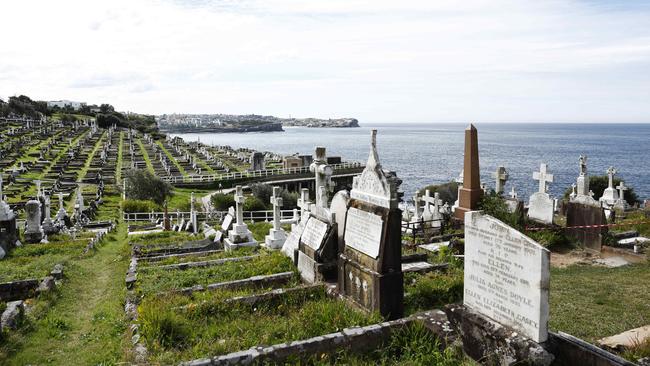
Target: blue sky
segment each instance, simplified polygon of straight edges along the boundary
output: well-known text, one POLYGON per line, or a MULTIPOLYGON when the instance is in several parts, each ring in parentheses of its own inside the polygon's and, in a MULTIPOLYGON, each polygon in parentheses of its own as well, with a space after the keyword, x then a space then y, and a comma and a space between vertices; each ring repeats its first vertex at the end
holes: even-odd
POLYGON ((426 1, 347 0, 311 1, 273 0, 183 1, 24 1, 3 3, 0 30, 4 36, 0 60, 0 96, 26 94, 39 99, 68 99, 93 103, 110 102, 119 109, 149 113, 250 113, 305 117, 354 117, 366 122, 650 122, 650 5, 640 1, 568 1, 448 0, 426 1))

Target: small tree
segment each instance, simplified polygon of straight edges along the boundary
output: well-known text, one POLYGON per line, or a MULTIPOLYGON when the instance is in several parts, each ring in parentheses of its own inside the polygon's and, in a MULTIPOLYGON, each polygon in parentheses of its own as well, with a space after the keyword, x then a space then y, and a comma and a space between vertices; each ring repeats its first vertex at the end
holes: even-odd
POLYGON ((246 198, 246 199, 243 206, 244 211, 263 211, 267 209, 266 205, 258 198, 253 196, 250 196, 246 198))
POLYGON ((125 173, 124 178, 126 181, 126 194, 129 199, 146 200, 152 200, 161 206, 167 198, 173 194, 171 185, 151 173, 150 171, 141 169, 130 169, 125 173))
POLYGON ((235 196, 221 193, 216 194, 211 196, 211 204, 216 210, 223 211, 227 210, 230 207, 235 205, 234 197, 235 196))
POLYGON ((273 193, 273 188, 271 185, 262 183, 255 183, 250 186, 253 196, 257 198, 262 202, 263 202, 265 206, 270 202, 270 198, 273 193))

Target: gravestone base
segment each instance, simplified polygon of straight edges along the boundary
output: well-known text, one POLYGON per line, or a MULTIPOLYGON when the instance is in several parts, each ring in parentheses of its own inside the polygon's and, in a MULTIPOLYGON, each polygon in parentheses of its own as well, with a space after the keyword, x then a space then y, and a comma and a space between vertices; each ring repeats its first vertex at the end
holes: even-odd
POLYGON ((336 279, 336 262, 331 262, 321 263, 314 260, 303 252, 299 250, 297 252, 297 266, 303 281, 310 284, 332 280, 336 279))
POLYGON ((235 250, 242 247, 258 247, 258 242, 254 239, 252 234, 245 224, 241 225, 234 224, 233 229, 228 232, 228 238, 224 239, 224 249, 227 251, 235 250))
POLYGON ((286 232, 281 229, 279 230, 271 229, 269 235, 265 235, 265 241, 264 246, 270 249, 282 249, 283 245, 287 238, 286 232))
POLYGON ((462 340, 463 349, 466 354, 475 360, 480 360, 481 364, 502 365, 513 365, 517 364, 546 366, 551 364, 555 359, 554 355, 545 349, 546 343, 540 344, 520 335, 517 331, 496 322, 473 311, 464 305, 446 305, 444 310, 453 328, 462 340))
POLYGON ((34 232, 27 232, 27 230, 24 234, 25 241, 28 243, 40 243, 43 238, 44 238, 44 234, 42 230, 34 232))
POLYGON ((403 272, 395 272, 383 274, 383 275, 363 266, 349 258, 344 254, 340 254, 338 266, 338 289, 344 294, 346 298, 362 308, 367 310, 379 312, 385 319, 390 320, 401 318, 403 315, 403 272))

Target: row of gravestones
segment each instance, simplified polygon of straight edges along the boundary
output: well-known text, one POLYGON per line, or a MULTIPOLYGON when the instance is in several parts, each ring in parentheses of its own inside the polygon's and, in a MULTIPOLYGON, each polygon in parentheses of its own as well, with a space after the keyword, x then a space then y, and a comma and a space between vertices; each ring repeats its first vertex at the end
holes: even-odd
MULTIPOLYGON (((274 189, 271 202, 274 206, 274 224, 264 243, 269 248, 278 250, 282 241, 281 251, 293 260, 305 282, 337 281, 338 291, 349 300, 366 309, 379 312, 389 320, 403 316, 403 275, 401 267, 401 221, 402 213, 398 206, 399 199, 398 188, 401 181, 383 171, 380 164, 376 147, 376 130, 372 130, 370 154, 365 169, 359 177, 355 177, 351 192, 339 191, 333 197, 329 206, 328 188, 333 171, 328 164, 324 148, 318 147, 310 169, 315 174, 317 195, 315 203, 308 202, 308 192, 303 191, 298 203, 302 211, 288 236, 281 231, 279 209, 282 204, 278 188, 274 189)), ((235 196, 236 208, 229 210, 222 223, 222 231, 218 232, 216 240, 220 240, 222 236, 225 250, 234 250, 241 247, 258 245, 243 219, 243 205, 244 199, 242 188, 238 185, 235 196)))

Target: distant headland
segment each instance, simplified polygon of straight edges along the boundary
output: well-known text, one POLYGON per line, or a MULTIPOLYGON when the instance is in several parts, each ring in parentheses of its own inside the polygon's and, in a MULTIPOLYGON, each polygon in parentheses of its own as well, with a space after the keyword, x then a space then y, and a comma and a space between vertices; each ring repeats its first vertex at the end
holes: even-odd
POLYGON ((358 120, 354 118, 322 119, 314 118, 305 118, 301 119, 293 118, 282 118, 271 116, 253 115, 199 114, 164 114, 156 117, 157 124, 161 131, 167 132, 188 133, 203 133, 254 132, 270 132, 283 131, 283 126, 309 127, 312 128, 346 128, 359 127, 358 120))

